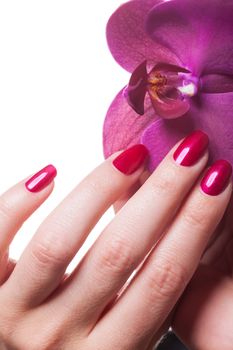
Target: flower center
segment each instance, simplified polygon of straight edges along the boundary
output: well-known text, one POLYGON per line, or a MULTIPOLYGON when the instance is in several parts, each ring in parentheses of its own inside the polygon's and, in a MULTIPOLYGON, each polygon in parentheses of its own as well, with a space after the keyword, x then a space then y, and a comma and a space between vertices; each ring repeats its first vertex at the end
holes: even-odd
POLYGON ((198 81, 194 77, 190 77, 190 73, 180 73, 169 72, 163 73, 157 70, 153 70, 148 76, 147 83, 148 81, 148 89, 152 91, 153 93, 161 95, 166 95, 168 96, 177 90, 181 93, 183 97, 192 97, 196 94, 198 90, 197 85, 198 81))
POLYGON ((151 71, 153 72, 148 76, 148 82, 154 90, 159 91, 166 85, 168 80, 166 76, 162 75, 159 71, 154 71, 156 72, 151 71))
POLYGON ((184 80, 183 85, 183 86, 178 87, 178 89, 181 93, 183 96, 192 97, 196 95, 198 91, 198 82, 194 83, 196 82, 192 81, 184 80))
POLYGON ((165 118, 176 118, 186 114, 190 107, 190 98, 197 94, 199 82, 197 78, 192 76, 190 71, 184 68, 169 64, 161 63, 157 64, 148 74, 146 67, 146 61, 139 66, 135 70, 132 75, 128 86, 125 91, 125 95, 131 107, 139 114, 144 115, 144 102, 146 93, 149 93, 152 105, 158 115, 165 118))

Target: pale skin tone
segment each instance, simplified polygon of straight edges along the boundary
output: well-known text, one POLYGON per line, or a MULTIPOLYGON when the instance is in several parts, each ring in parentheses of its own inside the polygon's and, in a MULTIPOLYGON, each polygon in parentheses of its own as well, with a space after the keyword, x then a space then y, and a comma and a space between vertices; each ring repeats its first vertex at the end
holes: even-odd
POLYGON ((192 349, 211 349, 215 350, 219 349, 230 350, 233 346, 233 251, 233 208, 231 204, 221 223, 215 233, 214 240, 206 252, 200 265, 184 295, 178 308, 173 322, 176 331, 192 349))
POLYGON ((1 227, 0 246, 0 313, 0 329, 1 349, 14 350, 93 350, 151 350, 160 337, 172 322, 177 332, 193 350, 232 349, 232 323, 233 305, 232 296, 233 288, 232 229, 231 208, 226 212, 232 193, 232 182, 219 196, 208 196, 201 191, 199 182, 206 168, 208 152, 194 166, 184 167, 176 164, 172 156, 177 145, 168 154, 154 173, 149 176, 143 166, 133 174, 126 176, 113 167, 112 161, 120 152, 113 155, 86 177, 42 223, 16 264, 8 259, 7 250, 13 238, 25 220, 42 204, 52 191, 53 183, 39 193, 30 193, 24 187, 25 180, 11 188, 0 197, 0 223, 1 227), (115 208, 116 215, 102 233, 88 253, 70 276, 63 277, 67 266, 99 219, 112 204, 115 208), (212 334, 209 327, 214 327, 218 334, 212 334), (135 269, 134 278, 126 282, 135 269))

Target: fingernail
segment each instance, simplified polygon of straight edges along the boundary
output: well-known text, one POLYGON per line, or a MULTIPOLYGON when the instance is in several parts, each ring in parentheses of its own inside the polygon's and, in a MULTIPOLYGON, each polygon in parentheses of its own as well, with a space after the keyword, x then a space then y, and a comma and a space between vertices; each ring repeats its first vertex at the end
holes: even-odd
POLYGON ((219 160, 213 164, 207 171, 207 172, 201 182, 201 188, 203 192, 207 194, 212 196, 216 196, 223 192, 224 190, 227 186, 230 180, 232 173, 232 167, 230 163, 228 161, 224 160, 219 160))
POLYGON ((184 166, 191 166, 195 164, 204 154, 207 148, 208 148, 209 140, 208 136, 203 132, 199 130, 194 132, 185 138, 174 153, 173 157, 177 164, 184 166))
POLYGON ((126 175, 129 175, 135 172, 145 161, 149 153, 147 149, 144 145, 141 144, 137 144, 124 151, 113 161, 113 165, 121 172, 126 175))
POLYGON ((26 188, 31 192, 39 192, 50 184, 56 176, 57 175, 57 171, 55 167, 53 165, 49 165, 42 169, 30 178, 25 184, 26 188))

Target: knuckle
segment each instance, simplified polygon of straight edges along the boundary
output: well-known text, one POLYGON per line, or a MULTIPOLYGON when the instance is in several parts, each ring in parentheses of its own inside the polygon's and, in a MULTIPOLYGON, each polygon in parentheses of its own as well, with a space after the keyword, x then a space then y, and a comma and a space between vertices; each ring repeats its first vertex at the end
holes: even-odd
POLYGON ((95 172, 95 180, 92 176, 92 174, 89 175, 86 179, 86 185, 88 185, 88 189, 90 197, 91 196, 95 195, 98 193, 105 193, 108 186, 107 185, 109 184, 110 180, 108 176, 105 177, 103 182, 103 177, 101 173, 95 172))
MULTIPOLYGON (((0 349, 12 349, 23 350, 27 349, 34 350, 55 350, 67 348, 66 344, 71 337, 70 318, 68 315, 63 315, 58 319, 55 318, 48 321, 46 317, 40 313, 34 319, 40 320, 40 332, 37 332, 38 328, 38 322, 33 322, 30 314, 20 309, 16 311, 17 307, 13 306, 6 300, 1 306, 0 329, 0 349), (30 334, 26 331, 30 328, 30 334)), ((75 328, 75 337, 80 339, 80 343, 81 345, 82 336, 75 328)))
POLYGON ((17 216, 14 209, 10 203, 8 203, 8 201, 2 197, 0 200, 0 218, 1 216, 5 219, 9 219, 11 220, 17 218, 17 216))
POLYGON ((64 324, 62 324, 58 327, 55 320, 51 321, 49 327, 47 322, 41 324, 39 334, 36 330, 39 325, 32 322, 27 317, 21 315, 18 321, 11 325, 11 331, 5 334, 4 338, 1 338, 4 344, 6 344, 7 348, 12 349, 23 350, 27 349, 34 350, 51 350, 64 349, 63 344, 65 338, 65 334, 69 331, 66 327, 64 330, 64 324), (29 335, 26 330, 30 325, 31 332, 29 335))
POLYGON ((1 308, 0 329, 0 344, 1 346, 1 341, 5 344, 7 344, 13 339, 15 330, 16 330, 20 320, 19 313, 16 309, 16 308, 9 306, 9 302, 4 300, 5 301, 1 304, 1 308))
POLYGON ((30 339, 23 344, 22 349, 39 350, 55 350, 60 348, 58 339, 53 338, 47 339, 40 339, 40 340, 36 338, 34 339, 30 339))
POLYGON ((174 178, 178 176, 172 168, 168 170, 170 171, 164 171, 162 175, 158 177, 159 176, 154 176, 152 175, 150 179, 150 185, 153 192, 157 195, 169 194, 169 195, 174 193, 175 191, 176 193, 176 187, 174 184, 174 178))
POLYGON ((26 349, 35 350, 55 350, 60 349, 57 339, 54 342, 52 339, 48 340, 46 339, 40 338, 40 340, 33 336, 27 338, 25 332, 24 334, 20 334, 20 336, 16 335, 10 339, 9 338, 4 342, 8 345, 9 343, 10 349, 24 350, 26 349))
POLYGON ((198 205, 196 202, 195 205, 188 206, 190 207, 186 209, 185 209, 182 214, 182 219, 186 225, 187 226, 197 228, 202 228, 205 226, 206 226, 207 221, 206 212, 202 205, 198 205))
POLYGON ((38 266, 43 268, 49 265, 61 266, 65 264, 67 261, 67 255, 63 245, 62 247, 59 243, 53 244, 50 242, 35 241, 32 246, 31 249, 31 254, 32 258, 36 264, 38 266))
POLYGON ((11 336, 12 332, 12 326, 10 322, 4 317, 1 319, 0 326, 0 344, 1 346, 1 341, 4 342, 11 336))
POLYGON ((131 271, 134 267, 133 250, 130 244, 127 240, 115 236, 114 239, 107 242, 103 245, 103 249, 100 256, 99 264, 101 269, 108 269, 112 272, 121 274, 127 271, 131 271))
POLYGON ((188 279, 188 274, 185 268, 176 263, 173 263, 166 260, 162 262, 158 262, 154 263, 151 267, 149 272, 146 278, 146 286, 149 294, 149 298, 152 303, 159 298, 165 299, 163 298, 169 299, 174 297, 178 295, 185 287, 187 283, 188 279))

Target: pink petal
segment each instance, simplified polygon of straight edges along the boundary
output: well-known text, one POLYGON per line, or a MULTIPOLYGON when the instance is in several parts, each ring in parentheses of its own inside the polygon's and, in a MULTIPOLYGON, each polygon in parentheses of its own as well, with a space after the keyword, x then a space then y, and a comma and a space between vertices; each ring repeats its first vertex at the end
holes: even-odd
POLYGON ((145 113, 143 116, 139 116, 128 104, 123 94, 124 89, 120 91, 112 103, 108 111, 104 122, 103 133, 103 143, 105 159, 113 153, 120 150, 125 149, 132 145, 136 144, 140 142, 140 138, 142 133, 145 128, 154 121, 159 118, 155 113, 153 108, 151 104, 150 98, 146 95, 145 102, 145 113))
POLYGON ((162 45, 156 43, 149 38, 145 30, 145 23, 148 13, 153 6, 161 2, 161 0, 134 0, 126 3, 119 7, 110 18, 107 27, 107 39, 110 50, 113 56, 122 67, 131 72, 143 61, 147 60, 149 66, 154 66, 155 63, 159 61, 166 62, 170 62, 179 65, 180 62, 174 54, 162 45))

